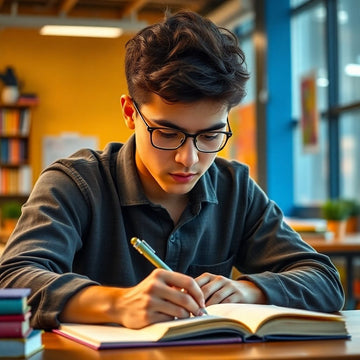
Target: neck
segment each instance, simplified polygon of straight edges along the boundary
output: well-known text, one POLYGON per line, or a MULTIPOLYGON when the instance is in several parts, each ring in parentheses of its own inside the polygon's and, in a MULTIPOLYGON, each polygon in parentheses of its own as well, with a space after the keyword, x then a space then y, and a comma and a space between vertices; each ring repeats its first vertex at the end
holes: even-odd
POLYGON ((188 194, 170 194, 163 190, 146 169, 137 160, 137 169, 140 179, 142 185, 146 196, 152 203, 160 205, 166 209, 175 224, 178 222, 182 214, 188 203, 188 194))

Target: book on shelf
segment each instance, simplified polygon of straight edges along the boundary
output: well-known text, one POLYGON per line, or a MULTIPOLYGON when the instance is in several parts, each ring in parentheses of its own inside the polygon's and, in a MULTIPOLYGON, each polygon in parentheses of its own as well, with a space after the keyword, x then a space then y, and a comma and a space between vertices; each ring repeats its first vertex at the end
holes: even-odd
POLYGON ((2 164, 12 165, 17 166, 25 163, 28 161, 27 138, 0 138, 0 159, 2 164))
POLYGON ((25 108, 0 108, 0 136, 28 136, 30 128, 30 124, 31 112, 29 108, 23 107, 25 108))
POLYGON ((30 330, 31 330, 30 325, 30 318, 31 314, 29 310, 27 313, 23 314, 4 315, 0 315, 0 338, 9 338, 26 337, 30 330))
POLYGON ((153 324, 138 330, 130 329, 117 325, 95 325, 68 323, 62 323, 58 329, 52 331, 56 333, 95 349, 133 347, 161 346, 195 344, 207 344, 216 343, 285 340, 330 339, 345 339, 349 337, 346 328, 346 323, 342 316, 337 314, 330 314, 270 305, 246 304, 217 304, 206 307, 210 316, 193 317, 153 324))
POLYGON ((32 168, 28 165, 23 165, 16 168, 0 167, 0 195, 26 195, 30 194, 32 187, 32 168))
POLYGON ((0 338, 0 359, 3 358, 9 359, 10 358, 18 358, 29 357, 43 349, 42 340, 42 330, 32 330, 26 337, 16 338, 0 338))
POLYGON ((17 101, 17 105, 22 106, 31 106, 38 105, 39 101, 37 94, 31 93, 21 93, 17 101))

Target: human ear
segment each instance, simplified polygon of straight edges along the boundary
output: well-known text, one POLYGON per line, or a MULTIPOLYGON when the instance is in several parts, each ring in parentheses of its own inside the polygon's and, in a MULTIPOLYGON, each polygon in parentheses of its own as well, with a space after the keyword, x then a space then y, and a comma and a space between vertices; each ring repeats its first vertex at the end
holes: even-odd
POLYGON ((133 103, 131 97, 127 95, 122 95, 120 99, 121 106, 124 119, 126 125, 129 129, 133 130, 135 127, 134 119, 135 111, 133 103))

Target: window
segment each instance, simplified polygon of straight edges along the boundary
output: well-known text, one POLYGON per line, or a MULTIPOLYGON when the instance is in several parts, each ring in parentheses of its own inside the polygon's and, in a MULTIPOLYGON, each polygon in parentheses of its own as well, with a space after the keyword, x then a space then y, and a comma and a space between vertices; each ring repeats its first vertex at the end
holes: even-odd
POLYGON ((360 2, 357 0, 339 0, 338 6, 339 50, 339 99, 340 105, 347 105, 360 100, 360 43, 359 39, 360 27, 359 17, 360 7, 360 2))
POLYGON ((359 0, 291 0, 292 10, 291 24, 292 56, 292 115, 295 121, 294 132, 294 199, 296 207, 316 206, 328 198, 337 197, 360 200, 360 44, 358 37, 360 26, 358 19, 360 4, 359 0), (317 106, 319 122, 319 139, 318 146, 315 152, 305 152, 301 135, 301 125, 300 121, 302 113, 301 94, 301 77, 315 73, 317 106))
POLYGON ((327 148, 326 143, 327 123, 321 119, 319 130, 319 142, 316 150, 309 152, 306 150, 302 142, 302 133, 300 123, 301 114, 302 110, 301 105, 301 82, 304 77, 314 75, 316 79, 316 94, 317 106, 319 113, 327 108, 328 104, 327 99, 327 91, 328 81, 325 52, 325 17, 326 11, 325 7, 321 2, 306 11, 299 14, 292 19, 291 26, 292 61, 292 116, 297 122, 294 132, 294 200, 296 205, 305 206, 323 201, 327 195, 327 148))
POLYGON ((355 199, 360 200, 360 110, 344 113, 340 118, 340 125, 341 153, 341 180, 340 197, 348 199, 355 199))

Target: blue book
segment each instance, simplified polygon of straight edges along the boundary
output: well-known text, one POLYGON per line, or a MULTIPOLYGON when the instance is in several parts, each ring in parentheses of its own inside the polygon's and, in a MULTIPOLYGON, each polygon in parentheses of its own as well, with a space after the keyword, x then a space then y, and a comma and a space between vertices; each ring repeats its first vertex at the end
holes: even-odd
POLYGON ((0 315, 9 314, 23 314, 29 311, 30 308, 27 304, 27 296, 30 294, 31 290, 27 288, 6 288, 4 289, 0 289, 0 315))
POLYGON ((17 358, 28 357, 34 354, 39 351, 43 348, 42 341, 42 330, 32 330, 27 337, 23 338, 0 338, 0 359, 5 358, 7 359, 12 358, 17 358))

